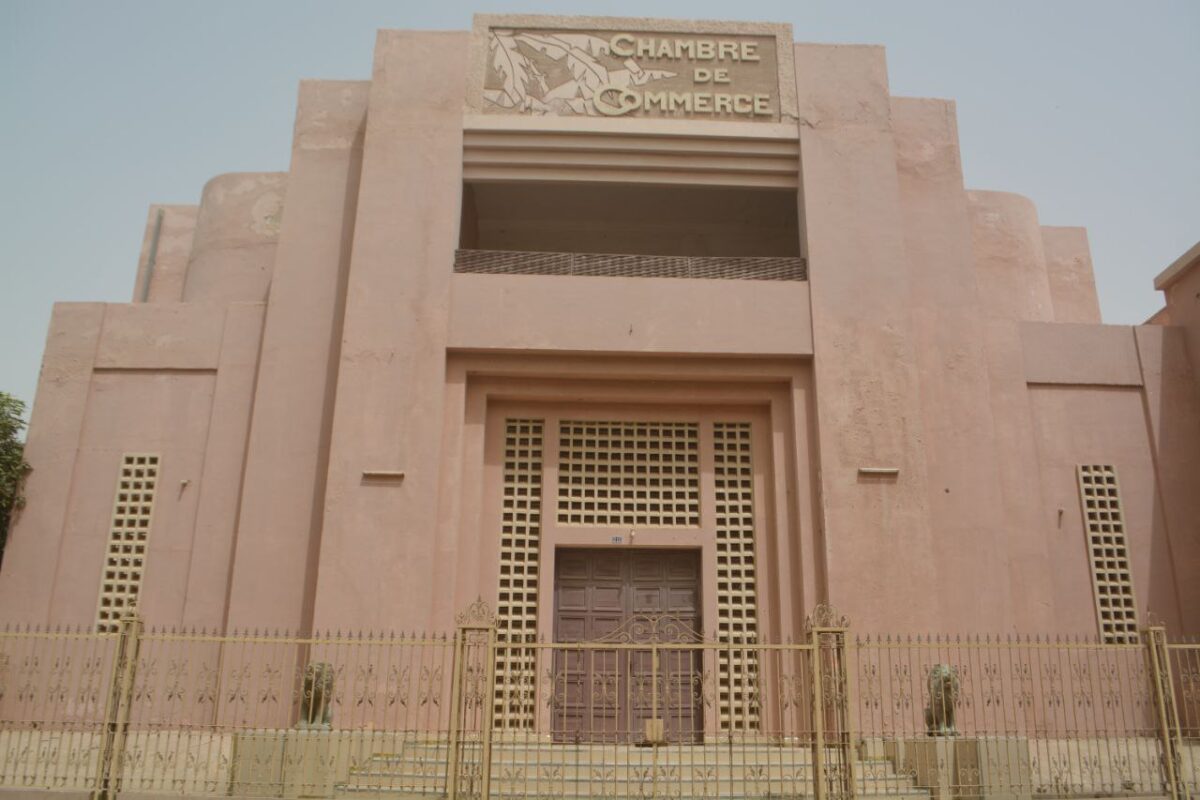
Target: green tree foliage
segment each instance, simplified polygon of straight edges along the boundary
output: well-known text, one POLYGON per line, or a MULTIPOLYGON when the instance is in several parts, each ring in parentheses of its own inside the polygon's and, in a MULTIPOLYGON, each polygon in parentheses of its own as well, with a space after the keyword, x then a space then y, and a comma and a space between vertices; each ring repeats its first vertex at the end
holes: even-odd
POLYGON ((22 492, 23 479, 30 469, 23 457, 24 444, 19 435, 26 425, 22 417, 26 404, 11 395, 0 391, 0 559, 3 552, 11 519, 24 503, 22 492))

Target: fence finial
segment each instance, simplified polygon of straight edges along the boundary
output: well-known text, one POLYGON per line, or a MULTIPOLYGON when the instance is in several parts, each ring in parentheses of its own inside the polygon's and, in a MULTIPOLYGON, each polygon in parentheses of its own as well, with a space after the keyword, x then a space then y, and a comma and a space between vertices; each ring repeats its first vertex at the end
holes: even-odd
POLYGON ((1165 628, 1165 624, 1161 618, 1152 610, 1147 610, 1146 615, 1145 613, 1142 629, 1145 630, 1156 628, 1165 628))
POLYGON ((476 600, 463 611, 456 615, 455 621, 458 627, 493 627, 496 623, 496 619, 489 605, 478 595, 476 600))
POLYGON ((848 617, 840 614, 831 604, 822 602, 816 606, 806 620, 806 631, 811 631, 818 628, 850 628, 848 617))

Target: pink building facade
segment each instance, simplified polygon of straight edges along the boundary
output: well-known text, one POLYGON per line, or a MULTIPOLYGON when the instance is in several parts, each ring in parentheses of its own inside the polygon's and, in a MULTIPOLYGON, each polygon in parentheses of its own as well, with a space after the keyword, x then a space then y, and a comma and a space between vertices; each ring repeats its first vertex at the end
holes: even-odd
POLYGON ((0 578, 0 608, 6 621, 107 626, 134 605, 149 624, 217 629, 450 630, 456 613, 480 596, 494 605, 506 635, 595 638, 634 614, 668 612, 721 636, 779 640, 800 635, 808 610, 831 601, 862 631, 1092 634, 1123 642, 1151 614, 1174 632, 1200 632, 1200 253, 1193 250, 1159 277, 1167 308, 1146 326, 1103 325, 1084 230, 1040 225, 1034 203, 1017 195, 964 188, 953 102, 891 96, 881 47, 795 44, 788 25, 484 15, 470 32, 380 31, 370 81, 302 81, 288 172, 220 175, 206 184, 198 206, 152 206, 130 304, 65 303, 55 306, 28 437, 28 504, 14 525, 0 578))

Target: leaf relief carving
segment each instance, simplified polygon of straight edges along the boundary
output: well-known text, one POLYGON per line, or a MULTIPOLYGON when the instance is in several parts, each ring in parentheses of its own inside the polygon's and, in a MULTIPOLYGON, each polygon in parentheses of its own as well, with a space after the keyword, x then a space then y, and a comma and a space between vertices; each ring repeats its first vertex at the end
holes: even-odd
POLYGON ((488 74, 483 95, 485 102, 504 110, 563 115, 599 115, 592 100, 595 93, 602 90, 645 86, 656 81, 675 77, 678 73, 660 69, 645 69, 633 59, 613 55, 608 40, 585 33, 511 31, 493 30, 489 36, 488 74))

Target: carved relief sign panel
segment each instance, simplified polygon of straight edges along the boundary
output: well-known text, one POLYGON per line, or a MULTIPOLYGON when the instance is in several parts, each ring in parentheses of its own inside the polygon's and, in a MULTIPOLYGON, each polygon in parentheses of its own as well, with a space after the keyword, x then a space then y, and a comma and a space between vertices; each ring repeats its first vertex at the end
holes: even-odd
POLYGON ((781 118, 777 36, 711 32, 684 33, 637 30, 562 30, 495 26, 486 28, 486 59, 483 72, 483 113, 572 116, 667 118, 754 121, 777 121, 781 118))

